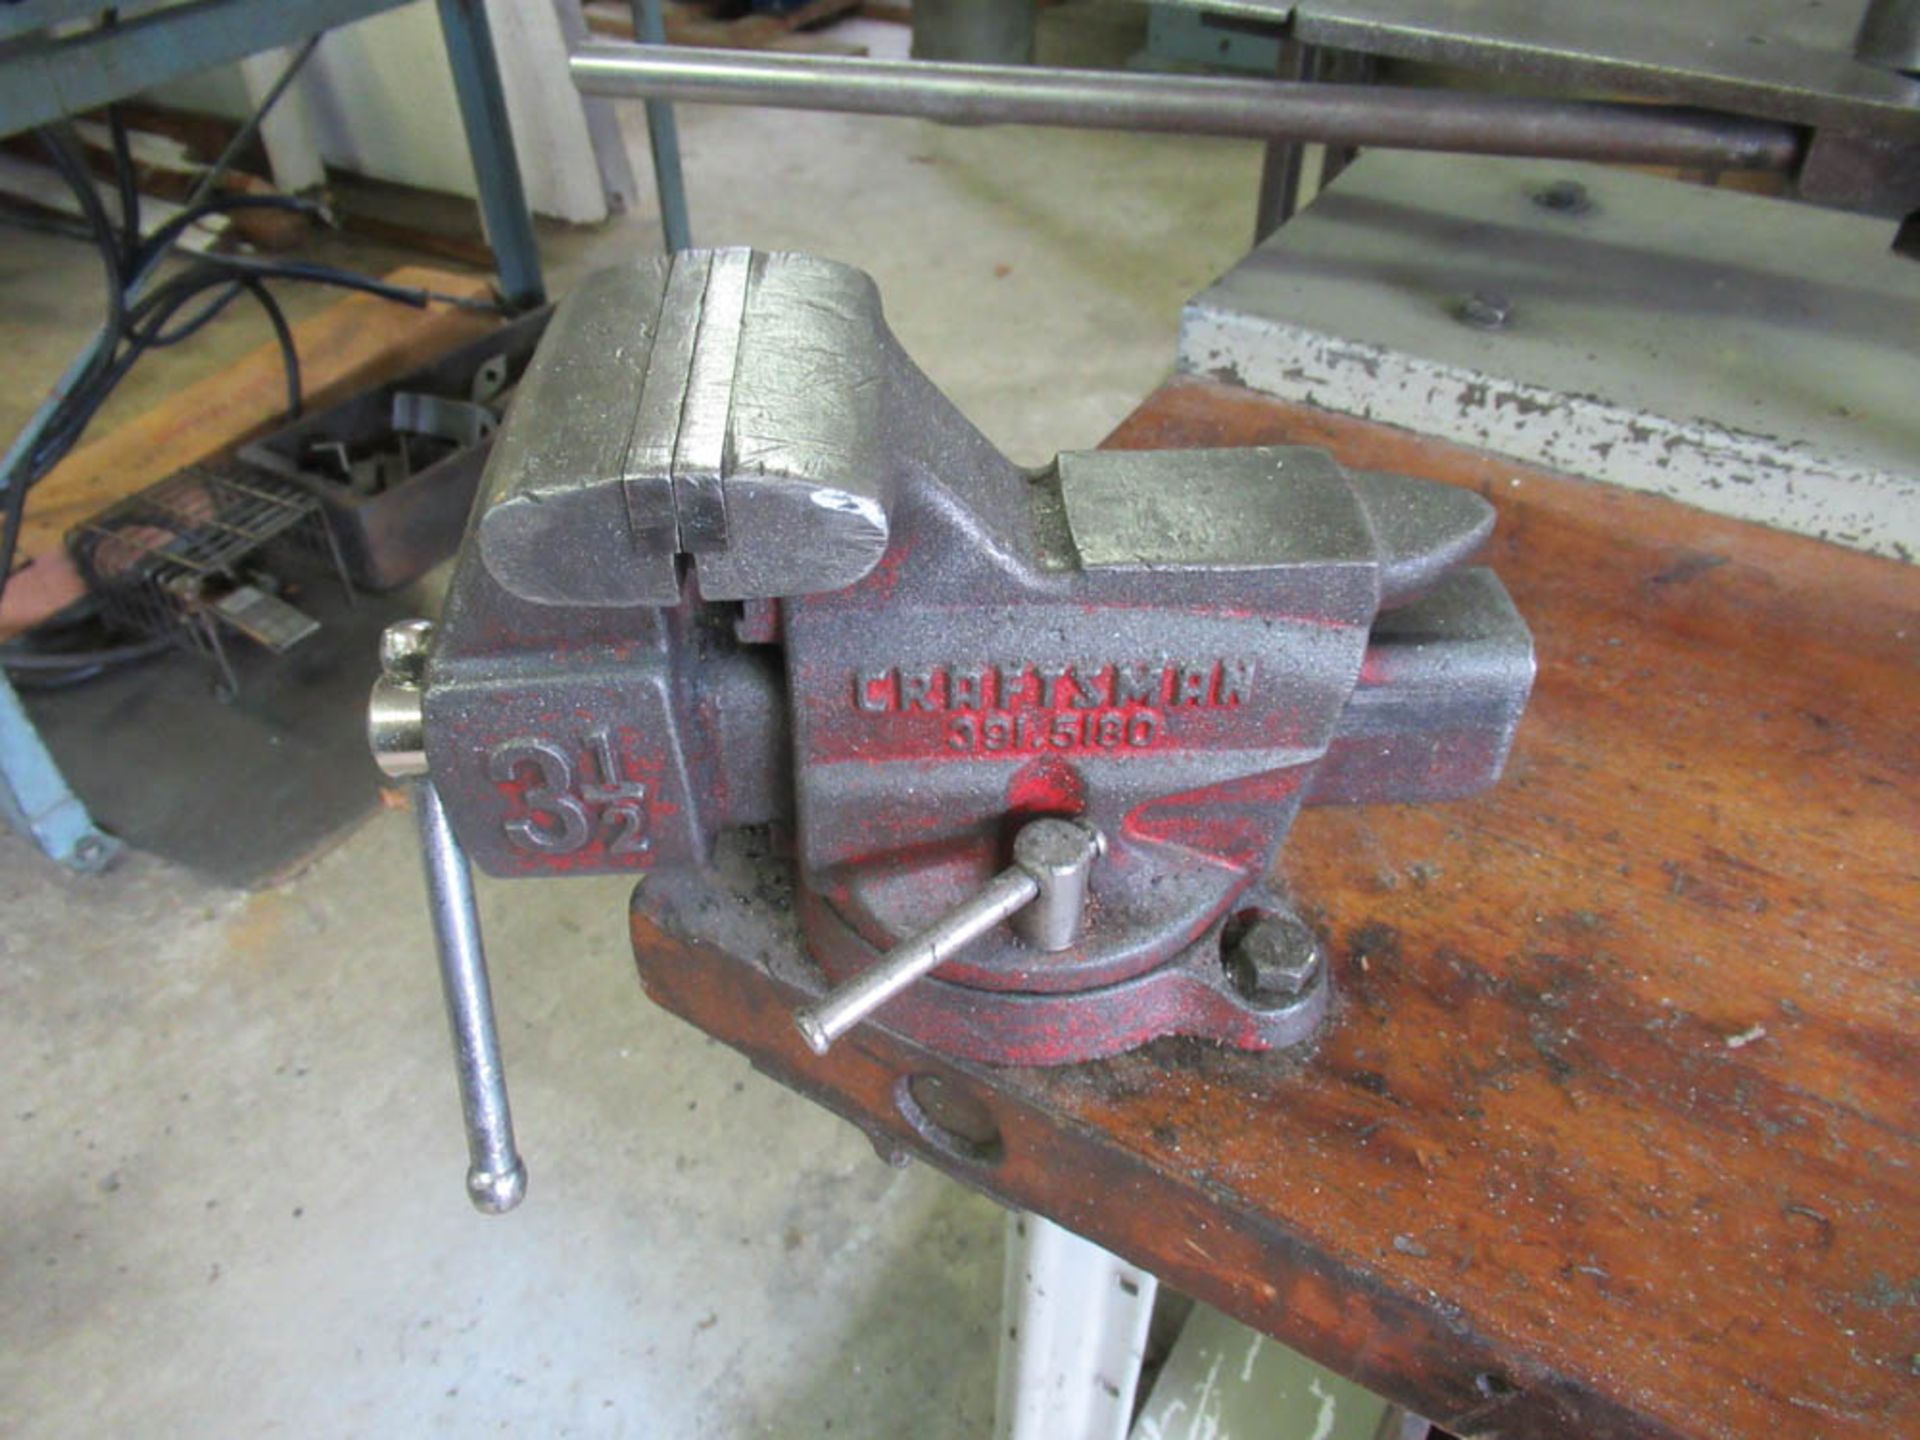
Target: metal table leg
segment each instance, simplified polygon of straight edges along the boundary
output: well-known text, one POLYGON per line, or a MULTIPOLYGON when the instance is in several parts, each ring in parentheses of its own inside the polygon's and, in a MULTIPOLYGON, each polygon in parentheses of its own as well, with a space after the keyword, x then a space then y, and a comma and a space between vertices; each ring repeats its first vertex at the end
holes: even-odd
POLYGON ((99 871, 121 851, 121 842, 97 828, 83 802, 72 793, 2 670, 0 674, 0 812, 18 831, 31 837, 47 857, 81 872, 99 871))
POLYGON ((514 309, 529 309, 544 302, 545 296, 535 235, 515 152, 492 36, 482 0, 439 0, 439 12, 460 108, 477 179, 480 203, 490 244, 496 256, 504 298, 514 309))
POLYGON ((1005 1280, 995 1430, 996 1440, 1126 1440, 1158 1282, 1154 1277, 1038 1215, 1014 1211, 1007 1221, 1005 1280))
MULTIPOLYGON (((1254 244, 1258 245, 1289 219, 1298 208, 1305 158, 1306 146, 1298 140, 1269 140, 1265 146, 1256 209, 1254 244)), ((1281 39, 1278 73, 1283 81, 1302 81, 1312 77, 1315 67, 1315 48, 1291 37, 1281 39)))
MULTIPOLYGON (((644 107, 665 247, 671 253, 692 248, 689 215, 673 105, 663 100, 646 100, 644 107)), ((631 0, 635 40, 642 44, 665 45, 666 39, 661 0, 631 0)))

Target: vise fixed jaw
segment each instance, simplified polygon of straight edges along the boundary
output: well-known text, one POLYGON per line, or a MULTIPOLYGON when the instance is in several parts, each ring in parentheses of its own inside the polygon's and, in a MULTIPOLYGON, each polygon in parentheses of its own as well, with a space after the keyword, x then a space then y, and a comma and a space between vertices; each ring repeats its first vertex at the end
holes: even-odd
POLYGON ((1348 472, 1319 450, 1289 448, 1067 454, 1037 473, 1012 465, 900 351, 864 274, 810 257, 725 251, 655 259, 592 276, 558 309, 495 446, 441 621, 416 684, 417 749, 460 845, 490 874, 635 873, 635 910, 672 928, 673 908, 715 888, 715 846, 733 832, 762 831, 790 858, 799 929, 816 972, 843 989, 809 1010, 843 1028, 863 1014, 938 1051, 987 1062, 1054 1065, 1114 1053, 1174 1032, 1256 1050, 1304 1042, 1326 1015, 1330 982, 1310 932, 1265 881, 1302 805, 1452 800, 1498 777, 1533 680, 1532 640, 1495 576, 1462 564, 1491 531, 1493 509, 1479 494, 1393 475, 1348 472), (1049 880, 1048 846, 1077 877, 1049 880))

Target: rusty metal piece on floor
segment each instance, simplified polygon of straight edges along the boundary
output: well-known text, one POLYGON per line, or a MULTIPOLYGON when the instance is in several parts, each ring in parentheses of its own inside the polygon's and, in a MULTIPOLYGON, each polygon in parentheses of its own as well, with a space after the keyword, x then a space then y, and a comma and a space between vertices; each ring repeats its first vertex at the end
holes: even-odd
POLYGON ((1292 903, 1263 882, 1303 806, 1455 799, 1497 779, 1533 680, 1532 639, 1493 573, 1464 564, 1492 527, 1493 507, 1472 491, 1339 467, 1324 452, 1291 447, 1064 455, 1038 474, 1015 467, 975 430, 899 349, 865 274, 807 257, 715 250, 661 258, 592 275, 559 309, 495 446, 420 691, 426 765, 458 842, 489 874, 532 877, 617 872, 650 877, 634 901, 646 913, 702 890, 717 842, 747 829, 779 836, 812 995, 843 985, 816 1045, 861 1014, 940 1053, 996 1064, 1058 1065, 1116 1053, 1176 1032, 1253 1050, 1300 1045, 1328 1014, 1330 977, 1292 903), (1049 825, 1090 840, 1083 855, 1039 855, 1049 825))

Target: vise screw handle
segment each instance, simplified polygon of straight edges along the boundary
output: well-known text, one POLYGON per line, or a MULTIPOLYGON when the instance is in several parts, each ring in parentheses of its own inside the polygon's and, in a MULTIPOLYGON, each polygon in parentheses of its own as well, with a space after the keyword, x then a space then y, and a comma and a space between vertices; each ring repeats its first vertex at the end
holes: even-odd
POLYGON ((526 1191, 527 1171, 516 1145, 469 862, 451 827, 440 795, 428 773, 424 750, 421 681, 432 628, 427 621, 408 621, 391 626, 381 639, 382 679, 375 685, 369 717, 369 740, 382 772, 412 784, 429 905, 453 1046, 470 1162, 465 1186, 470 1200, 484 1214, 503 1214, 519 1204, 526 1191))
POLYGON ((811 1050, 822 1056, 850 1028, 1003 921, 1012 919, 1021 938, 1034 948, 1052 952, 1070 948, 1081 936, 1091 863, 1105 852, 1104 836, 1086 825, 1054 817, 1030 821, 1015 838, 1014 863, 930 926, 892 948, 876 964, 795 1014, 796 1023, 811 1050))

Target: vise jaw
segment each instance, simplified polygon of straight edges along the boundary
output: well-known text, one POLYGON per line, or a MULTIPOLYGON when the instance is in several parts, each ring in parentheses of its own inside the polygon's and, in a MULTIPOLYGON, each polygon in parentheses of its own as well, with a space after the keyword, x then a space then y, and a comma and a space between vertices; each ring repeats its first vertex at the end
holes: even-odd
POLYGON ((1037 473, 1009 462, 927 381, 887 329, 873 283, 859 271, 807 257, 717 250, 649 261, 595 274, 558 309, 496 444, 444 611, 415 684, 427 772, 464 849, 496 876, 634 872, 640 912, 700 886, 724 835, 759 827, 790 855, 801 934, 827 982, 855 982, 913 949, 916 981, 887 988, 878 1021, 935 1049, 987 1062, 1053 1065, 1118 1052, 1165 1033, 1193 1033, 1250 1050, 1301 1043, 1325 1016, 1330 986, 1311 934, 1265 882, 1302 805, 1449 800, 1498 778, 1533 679, 1532 639, 1493 573, 1462 565, 1492 529, 1492 506, 1473 492, 1387 474, 1347 472, 1317 449, 1067 453, 1037 473), (1056 885, 1014 842, 1037 821, 1080 869, 1056 885), (1051 909, 1045 926, 999 923, 1038 894, 1051 909))

